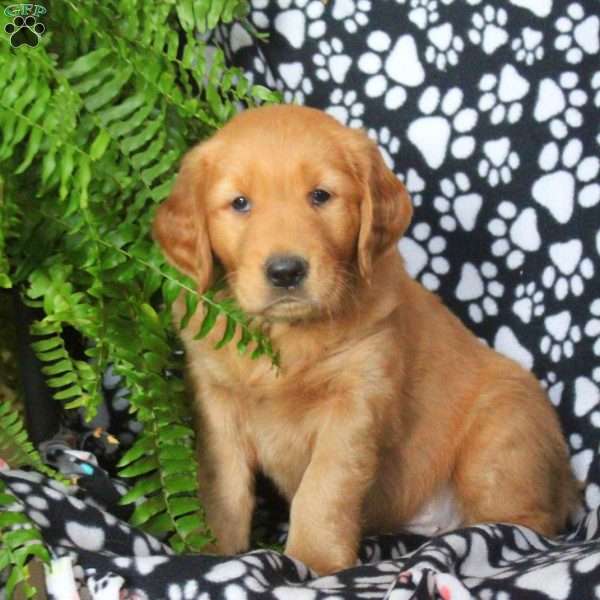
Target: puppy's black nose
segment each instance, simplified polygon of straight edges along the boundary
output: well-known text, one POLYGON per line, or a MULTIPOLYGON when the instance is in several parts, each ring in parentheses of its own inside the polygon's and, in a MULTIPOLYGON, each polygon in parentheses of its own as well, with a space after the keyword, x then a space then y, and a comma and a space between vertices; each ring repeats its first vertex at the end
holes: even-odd
POLYGON ((308 269, 308 265, 307 261, 300 257, 292 255, 279 255, 269 258, 265 266, 266 274, 268 280, 273 286, 289 288, 298 286, 306 276, 308 269))

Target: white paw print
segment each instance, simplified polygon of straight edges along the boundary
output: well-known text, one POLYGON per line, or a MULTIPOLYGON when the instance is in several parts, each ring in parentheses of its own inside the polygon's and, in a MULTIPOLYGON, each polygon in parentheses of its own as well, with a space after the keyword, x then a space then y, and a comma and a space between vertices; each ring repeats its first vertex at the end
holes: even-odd
POLYGON ((459 54, 464 50, 464 43, 461 37, 454 34, 452 23, 445 23, 428 30, 428 36, 429 44, 426 49, 425 54, 425 58, 428 63, 434 63, 439 70, 445 70, 448 65, 454 66, 458 64, 459 54))
POLYGON ((410 10, 408 14, 409 20, 419 27, 421 29, 425 29, 439 20, 438 4, 438 0, 410 0, 410 10))
POLYGON ((556 363, 560 361, 562 357, 571 358, 574 354, 574 345, 582 339, 580 326, 572 324, 572 317, 570 312, 565 310, 554 315, 549 316, 544 319, 544 323, 547 333, 542 338, 540 344, 540 349, 543 353, 548 355, 552 361, 556 363))
POLYGON ((387 109, 394 110, 402 106, 406 100, 407 95, 404 87, 417 87, 425 80, 425 72, 418 56, 417 45, 412 35, 408 34, 400 36, 392 47, 392 40, 388 34, 378 29, 370 33, 367 38, 367 45, 369 50, 360 56, 357 63, 359 70, 368 76, 365 85, 365 92, 368 97, 375 98, 384 97, 384 104, 387 109))
POLYGON ((583 125, 583 115, 579 109, 587 102, 589 96, 581 89, 577 88, 579 81, 579 77, 577 73, 570 71, 561 74, 556 82, 550 78, 545 78, 540 82, 536 104, 534 108, 534 118, 539 122, 549 121, 550 132, 557 139, 564 139, 569 132, 569 128, 577 128, 583 125))
POLYGON ((481 323, 485 316, 494 316, 499 314, 497 300, 504 295, 504 286, 495 279, 498 274, 498 269, 493 263, 486 261, 478 267, 468 261, 463 265, 459 282, 455 291, 456 299, 468 303, 468 314, 475 323, 481 323))
POLYGON ((473 231, 483 202, 481 194, 471 192, 471 183, 467 175, 462 172, 458 172, 451 178, 441 179, 440 186, 441 195, 435 196, 434 203, 435 209, 442 214, 439 222, 441 228, 447 231, 455 231, 458 223, 466 231, 473 231))
POLYGON ((591 88, 594 92, 594 103, 597 108, 600 108, 600 71, 596 71, 592 77, 590 81, 591 88))
POLYGON ((335 20, 342 21, 347 32, 352 34, 357 32, 359 27, 363 27, 367 25, 369 21, 368 15, 373 3, 369 0, 334 0, 332 10, 332 16, 335 20))
POLYGON ((390 169, 394 168, 395 160, 391 157, 396 156, 400 148, 400 142, 399 138, 393 135, 387 126, 385 126, 377 130, 372 128, 367 131, 369 137, 378 144, 386 164, 390 169))
POLYGON ((272 89, 277 87, 277 82, 269 66, 261 55, 254 58, 252 70, 245 72, 245 74, 251 84, 254 83, 255 74, 259 74, 263 78, 266 86, 272 89))
POLYGON ((506 10, 502 8, 495 8, 491 4, 487 4, 482 11, 474 14, 472 18, 472 23, 473 27, 469 30, 469 38, 473 44, 480 45, 485 54, 491 54, 508 41, 508 35, 504 27, 507 23, 508 17, 506 10))
POLYGON ((423 195, 426 185, 425 181, 414 168, 409 168, 406 175, 400 175, 400 179, 405 183, 406 188, 410 195, 413 206, 418 207, 422 205, 423 201, 423 195))
POLYGON ((515 295, 516 299, 512 307, 513 312, 520 318, 522 322, 527 324, 531 322, 532 318, 541 316, 546 311, 543 302, 545 294, 543 290, 538 289, 536 283, 532 281, 526 285, 522 283, 518 284, 515 290, 515 295))
POLYGON ((515 67, 509 64, 502 67, 499 77, 490 73, 484 74, 479 83, 479 88, 483 93, 478 104, 479 109, 485 112, 490 111, 490 123, 496 125, 506 120, 512 124, 517 122, 522 117, 523 107, 521 100, 528 94, 530 87, 529 82, 521 76, 515 67))
POLYGON ((355 128, 359 128, 363 126, 363 121, 361 117, 364 113, 365 108, 363 102, 357 102, 357 94, 353 89, 345 92, 340 88, 336 88, 331 93, 329 99, 331 103, 324 111, 333 116, 343 124, 355 128))
POLYGON ((317 78, 323 81, 328 81, 331 79, 338 84, 342 84, 345 80, 348 71, 352 63, 352 59, 346 54, 344 54, 344 44, 339 38, 335 37, 330 40, 323 40, 318 43, 318 51, 313 57, 313 62, 317 66, 316 73, 317 78))
POLYGON ((423 285, 430 290, 435 291, 440 287, 440 276, 447 274, 450 269, 450 263, 441 255, 446 248, 446 240, 441 236, 432 234, 432 230, 429 224, 422 222, 414 225, 410 233, 410 237, 406 236, 402 238, 399 244, 399 248, 405 259, 407 271, 414 278, 418 277, 423 285))
POLYGON ((279 78, 276 79, 277 87, 283 94, 284 102, 291 103, 305 104, 305 96, 313 92, 313 82, 304 73, 304 67, 301 62, 294 62, 292 63, 282 63, 278 65, 279 78))
POLYGON ((534 182, 532 189, 532 197, 549 211, 558 223, 565 224, 571 219, 576 201, 584 208, 594 207, 600 200, 600 184, 598 180, 600 169, 600 161, 597 156, 583 157, 583 145, 579 139, 571 139, 563 146, 562 151, 556 142, 550 142, 543 147, 538 158, 539 167, 545 174, 534 182))
POLYGON ((565 242, 556 242, 549 247, 549 254, 553 264, 546 267, 542 274, 542 283, 547 288, 553 288, 556 300, 564 300, 570 292, 576 296, 581 296, 585 288, 585 281, 593 278, 595 271, 593 261, 588 257, 583 256, 583 244, 578 238, 565 242))
MULTIPOLYGON (((600 356, 600 298, 593 301, 590 306, 590 311, 592 318, 585 324, 584 333, 589 337, 596 338, 593 347, 593 351, 596 356, 600 356)), ((600 377, 600 367, 597 367, 595 370, 600 377)))
POLYGON ((464 159, 471 156, 475 147, 475 140, 473 136, 467 134, 471 132, 477 123, 478 115, 474 109, 462 107, 463 93, 461 89, 457 87, 450 88, 442 97, 439 87, 429 86, 424 91, 418 101, 419 110, 424 116, 418 118, 411 123, 407 132, 408 139, 415 145, 431 168, 438 168, 443 164, 449 151, 456 159, 464 159))
POLYGON ((545 375, 540 380, 540 382, 547 391, 549 398, 553 405, 558 407, 561 402, 564 389, 564 383, 558 380, 557 374, 553 371, 547 371, 545 375))
POLYGON ((502 201, 497 208, 498 216, 491 219, 488 224, 488 231, 496 238, 491 247, 494 256, 505 257, 506 265, 511 269, 517 269, 523 265, 525 258, 525 252, 536 252, 541 246, 542 241, 538 231, 536 210, 531 207, 524 208, 518 215, 516 205, 509 201, 502 201))
POLYGON ((543 38, 543 33, 525 26, 520 37, 513 39, 511 46, 517 61, 522 62, 529 66, 542 59, 544 55, 543 38))
POLYGON ((481 177, 486 179, 491 186, 495 187, 501 183, 508 184, 512 179, 512 171, 516 170, 520 164, 520 160, 518 155, 515 151, 511 149, 511 143, 509 137, 503 137, 498 139, 485 142, 483 146, 484 158, 481 159, 478 165, 478 172, 481 177))
POLYGON ((572 2, 567 8, 566 15, 559 18, 554 24, 558 32, 554 45, 556 49, 565 52, 565 60, 571 64, 578 64, 583 60, 584 54, 592 55, 597 54, 600 49, 599 35, 600 19, 597 15, 591 15, 586 18, 585 12, 582 5, 577 2, 572 2))

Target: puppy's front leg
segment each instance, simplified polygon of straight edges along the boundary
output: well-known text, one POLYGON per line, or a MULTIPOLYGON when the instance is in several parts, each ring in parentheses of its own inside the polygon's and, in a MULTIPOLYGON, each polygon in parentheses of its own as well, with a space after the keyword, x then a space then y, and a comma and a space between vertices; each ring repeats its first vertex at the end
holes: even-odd
POLYGON ((200 493, 206 512, 208 523, 216 538, 215 550, 221 554, 233 554, 247 550, 249 546, 251 522, 255 502, 254 493, 254 473, 247 445, 240 431, 238 415, 229 401, 212 393, 204 404, 199 432, 199 470, 198 474, 200 493))
MULTIPOLYGON (((376 433, 372 422, 368 415, 347 415, 339 420, 333 414, 325 426, 320 428, 311 459, 291 504, 290 527, 285 553, 301 561, 320 574, 330 573, 355 565, 361 530, 361 515, 364 498, 375 476, 377 466, 376 433)), ((362 413, 369 410, 364 406, 362 413)))

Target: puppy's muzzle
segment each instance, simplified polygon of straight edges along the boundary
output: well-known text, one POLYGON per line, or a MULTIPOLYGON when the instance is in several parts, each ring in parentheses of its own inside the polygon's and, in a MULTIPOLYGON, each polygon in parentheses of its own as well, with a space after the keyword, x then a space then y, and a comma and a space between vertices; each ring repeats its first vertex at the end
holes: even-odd
POLYGON ((271 285, 277 288, 295 288, 301 285, 307 275, 309 266, 307 261, 301 257, 293 255, 277 255, 269 258, 265 264, 265 274, 267 279, 271 285))

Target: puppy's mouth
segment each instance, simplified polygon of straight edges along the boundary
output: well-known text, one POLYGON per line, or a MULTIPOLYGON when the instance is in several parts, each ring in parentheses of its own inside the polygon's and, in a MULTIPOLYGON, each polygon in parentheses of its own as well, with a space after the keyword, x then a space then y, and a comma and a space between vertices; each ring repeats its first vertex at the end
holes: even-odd
POLYGON ((318 307, 315 303, 307 299, 291 295, 284 295, 265 305, 260 312, 261 315, 271 320, 284 321, 292 321, 306 319, 316 316, 319 312, 318 307))

